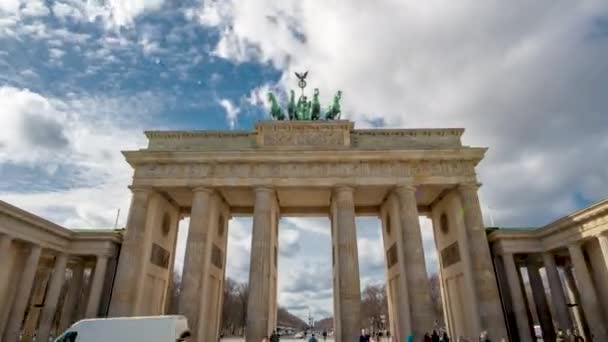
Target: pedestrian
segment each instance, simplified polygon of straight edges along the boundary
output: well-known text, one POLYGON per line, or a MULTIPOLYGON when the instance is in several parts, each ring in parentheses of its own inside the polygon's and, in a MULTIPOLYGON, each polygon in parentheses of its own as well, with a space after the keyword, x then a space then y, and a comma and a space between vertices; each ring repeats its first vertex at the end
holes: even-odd
POLYGON ((271 335, 270 340, 270 342, 279 342, 280 338, 277 332, 275 331, 277 330, 274 330, 271 335))
POLYGON ((423 341, 426 342, 432 342, 431 337, 428 333, 428 332, 424 334, 423 341))
POLYGON ((407 337, 407 342, 414 342, 414 339, 413 334, 409 334, 407 337))
POLYGON ((316 340, 315 335, 314 333, 311 333, 311 336, 309 340, 307 341, 310 342, 317 342, 317 338, 316 340))
POLYGON ((431 341, 434 342, 439 342, 440 340, 440 338, 436 330, 434 330, 431 336, 431 341))
POLYGON ((488 336, 488 335, 487 331, 482 331, 480 335, 479 340, 481 342, 491 342, 488 336))
POLYGON ((556 338, 556 342, 567 342, 565 338, 564 332, 560 329, 558 329, 556 338))
POLYGON ((366 335, 365 330, 366 329, 361 329, 361 334, 359 338, 359 342, 369 342, 369 340, 366 335))
POLYGON ((325 341, 327 337, 328 333, 327 335, 327 331, 324 331, 322 335, 323 335, 323 340, 325 341))
POLYGON ((450 340, 447 334, 447 332, 445 332, 443 333, 442 342, 449 342, 450 340))

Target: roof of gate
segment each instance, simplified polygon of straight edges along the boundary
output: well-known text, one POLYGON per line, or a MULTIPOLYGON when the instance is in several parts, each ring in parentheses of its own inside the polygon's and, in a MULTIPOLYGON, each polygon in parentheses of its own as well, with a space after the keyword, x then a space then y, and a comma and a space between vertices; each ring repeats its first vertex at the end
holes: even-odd
POLYGON ((463 147, 460 139, 465 130, 461 128, 433 129, 354 129, 354 123, 350 121, 339 120, 335 121, 262 121, 257 123, 254 131, 149 131, 145 132, 149 142, 147 151, 238 151, 264 149, 279 150, 328 150, 343 149, 366 150, 397 150, 412 149, 416 150, 458 148, 463 147))

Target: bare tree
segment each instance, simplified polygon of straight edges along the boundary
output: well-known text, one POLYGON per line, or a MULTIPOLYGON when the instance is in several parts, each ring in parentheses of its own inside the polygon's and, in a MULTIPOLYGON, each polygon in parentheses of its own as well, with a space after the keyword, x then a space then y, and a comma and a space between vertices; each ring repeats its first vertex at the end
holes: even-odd
POLYGON ((441 281, 439 276, 436 272, 430 275, 429 280, 430 292, 432 304, 434 310, 435 316, 441 326, 444 326, 444 319, 442 298, 441 289, 441 281))
POLYGON ((388 308, 386 294, 386 289, 384 285, 369 285, 362 291, 362 316, 361 314, 362 322, 362 326, 368 326, 373 330, 377 331, 385 329, 385 326, 388 321, 388 308))

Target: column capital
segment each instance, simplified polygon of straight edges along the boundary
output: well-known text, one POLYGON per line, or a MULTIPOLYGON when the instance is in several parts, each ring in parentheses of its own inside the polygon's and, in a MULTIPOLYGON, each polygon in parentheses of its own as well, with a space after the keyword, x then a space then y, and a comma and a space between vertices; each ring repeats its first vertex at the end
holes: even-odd
POLYGON ((199 187, 194 187, 192 190, 193 193, 204 192, 204 193, 213 194, 215 191, 215 189, 209 187, 203 186, 197 186, 199 187))
POLYGON ((571 248, 574 249, 582 251, 582 245, 583 245, 585 241, 581 240, 577 240, 577 241, 570 242, 567 246, 567 247, 570 251, 571 248))
POLYGON ((131 185, 127 187, 131 190, 132 193, 142 193, 149 194, 153 192, 153 190, 151 187, 145 186, 141 186, 131 185))
POLYGON ((333 187, 333 191, 334 193, 343 192, 354 192, 355 188, 353 185, 349 184, 339 184, 333 187))
POLYGON ((274 193, 275 191, 275 190, 272 186, 268 185, 258 185, 253 188, 253 191, 257 193, 258 192, 274 193))
POLYGON ((411 182, 404 182, 406 183, 402 183, 395 186, 394 191, 395 193, 399 194, 407 191, 408 192, 415 192, 416 190, 416 185, 415 185, 411 182))
POLYGON ((477 190, 480 188, 482 184, 477 182, 467 182, 463 183, 459 183, 457 187, 458 190, 477 190))
POLYGON ((14 237, 5 233, 0 233, 0 241, 13 241, 14 239, 14 237))

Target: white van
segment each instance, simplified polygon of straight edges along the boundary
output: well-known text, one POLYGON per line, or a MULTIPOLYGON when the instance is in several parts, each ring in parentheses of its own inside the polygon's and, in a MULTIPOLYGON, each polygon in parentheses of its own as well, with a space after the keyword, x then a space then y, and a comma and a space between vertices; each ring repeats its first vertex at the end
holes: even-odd
POLYGON ((187 323, 187 319, 183 316, 174 315, 176 316, 161 316, 139 317, 88 319, 79 321, 74 324, 60 336, 54 342, 106 342, 110 341, 121 342, 171 342, 188 341, 190 336, 187 323))

